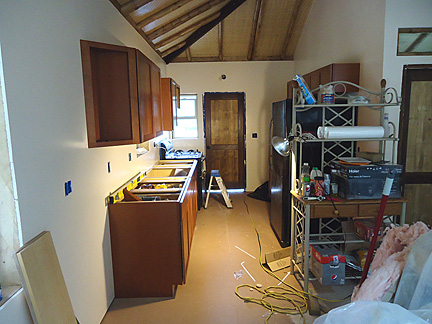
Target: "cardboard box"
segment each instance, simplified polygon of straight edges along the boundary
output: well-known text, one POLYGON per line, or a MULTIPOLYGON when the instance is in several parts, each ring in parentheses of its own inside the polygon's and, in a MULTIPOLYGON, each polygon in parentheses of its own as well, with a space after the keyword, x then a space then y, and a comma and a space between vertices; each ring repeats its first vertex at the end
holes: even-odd
POLYGON ((282 249, 271 252, 265 254, 265 259, 267 264, 272 272, 274 272, 287 267, 290 266, 291 256, 291 247, 287 247, 282 249))

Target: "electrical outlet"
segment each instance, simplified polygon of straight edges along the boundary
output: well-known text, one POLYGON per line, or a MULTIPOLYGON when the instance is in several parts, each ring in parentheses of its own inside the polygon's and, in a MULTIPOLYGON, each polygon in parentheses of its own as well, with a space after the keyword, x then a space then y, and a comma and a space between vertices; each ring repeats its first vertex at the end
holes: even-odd
POLYGON ((108 173, 112 172, 111 171, 111 166, 109 161, 108 163, 108 173))
POLYGON ((65 190, 65 196, 68 196, 71 192, 72 194, 72 184, 70 179, 69 181, 65 182, 64 186, 65 190))
POLYGON ((252 133, 252 138, 258 138, 258 134, 256 133, 252 133))

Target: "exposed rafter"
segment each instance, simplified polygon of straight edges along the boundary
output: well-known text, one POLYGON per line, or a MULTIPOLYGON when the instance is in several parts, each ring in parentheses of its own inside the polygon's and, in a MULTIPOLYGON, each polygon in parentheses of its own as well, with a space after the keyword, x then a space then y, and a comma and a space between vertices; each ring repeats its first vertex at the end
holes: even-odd
POLYGON ((248 53, 247 58, 249 61, 253 59, 254 52, 257 41, 258 40, 259 28, 258 28, 261 24, 261 20, 262 14, 261 16, 262 10, 262 4, 263 0, 257 0, 256 3, 254 14, 253 24, 252 29, 250 40, 248 53))
POLYGON ((210 9, 216 5, 224 1, 225 0, 211 0, 208 2, 206 2, 188 12, 183 15, 165 23, 160 25, 147 33, 148 37, 153 40, 159 37, 186 22, 210 9))
POLYGON ((218 27, 219 25, 218 32, 218 40, 219 56, 219 60, 222 61, 223 61, 223 21, 220 21, 218 27))
MULTIPOLYGON (((124 14, 125 19, 133 26, 134 26, 137 31, 150 46, 160 55, 160 54, 157 50, 154 45, 144 32, 143 30, 139 29, 137 29, 135 23, 129 14, 124 14)), ((121 7, 117 1, 115 0, 110 0, 110 1, 116 8, 120 13, 121 11, 121 7)), ((149 2, 154 0, 147 0, 149 2)))
POLYGON ((130 24, 166 63, 175 62, 184 62, 275 61, 293 60, 294 53, 304 25, 311 7, 314 0, 158 0, 109 0, 130 24), (223 21, 234 10, 239 13, 223 21), (210 37, 204 37, 211 29, 214 34, 210 37))
POLYGON ((297 24, 297 22, 299 15, 300 9, 302 4, 302 0, 296 0, 295 3, 292 13, 285 40, 283 45, 281 55, 280 53, 281 59, 283 59, 288 58, 286 52, 293 36, 294 28, 297 24))
POLYGON ((206 17, 193 24, 188 26, 165 38, 154 44, 157 49, 158 49, 164 46, 189 33, 199 28, 209 22, 215 19, 219 16, 219 13, 217 13, 210 16, 211 17, 206 17))
POLYGON ((137 28, 142 28, 154 21, 174 11, 192 1, 193 0, 178 0, 173 3, 161 8, 157 9, 148 16, 139 22, 137 24, 137 28))
POLYGON ((175 58, 182 53, 193 44, 197 41, 209 31, 246 1, 247 0, 232 0, 221 9, 219 17, 196 30, 192 35, 187 38, 184 46, 178 49, 172 53, 168 55, 163 57, 166 63, 168 64, 175 58))
POLYGON ((187 61, 190 62, 192 58, 191 57, 191 52, 189 47, 186 51, 186 53, 187 61))
POLYGON ((129 14, 134 11, 140 8, 148 3, 152 2, 154 0, 131 0, 125 3, 126 4, 121 5, 120 10, 123 14, 129 14))
POLYGON ((162 51, 162 56, 164 56, 168 55, 173 52, 185 45, 185 41, 183 41, 176 45, 169 48, 163 52, 162 51))

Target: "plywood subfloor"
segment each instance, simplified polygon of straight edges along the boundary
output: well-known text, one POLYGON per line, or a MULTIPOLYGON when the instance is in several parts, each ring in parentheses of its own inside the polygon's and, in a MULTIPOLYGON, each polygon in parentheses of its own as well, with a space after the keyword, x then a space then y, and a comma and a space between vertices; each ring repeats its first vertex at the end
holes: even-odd
MULTIPOLYGON (((259 259, 259 248, 256 235, 248 214, 248 210, 254 221, 261 238, 263 253, 281 249, 269 223, 269 203, 250 198, 244 193, 231 193, 230 197, 233 202, 233 209, 227 209, 223 202, 223 198, 213 193, 209 201, 208 210, 201 209, 198 213, 197 223, 194 235, 186 285, 178 286, 175 298, 115 299, 101 324, 132 324, 136 323, 167 324, 260 324, 264 323, 268 311, 259 305, 243 302, 234 293, 236 286, 246 283, 255 284, 252 280, 242 268, 241 263, 245 261, 244 265, 257 282, 265 287, 278 284, 277 280, 272 278, 261 269, 258 262, 239 250, 236 245, 259 259), (233 273, 242 269, 245 275, 236 280, 233 273)), ((269 324, 280 323, 303 323, 299 314, 295 316, 280 314, 276 314, 270 319, 269 324)), ((285 281, 299 287, 294 277, 290 275, 285 281)), ((277 274, 282 279, 288 271, 288 268, 280 270, 277 274)), ((306 323, 312 323, 315 317, 305 314, 306 323)), ((246 289, 241 292, 250 297, 253 293, 246 289)))

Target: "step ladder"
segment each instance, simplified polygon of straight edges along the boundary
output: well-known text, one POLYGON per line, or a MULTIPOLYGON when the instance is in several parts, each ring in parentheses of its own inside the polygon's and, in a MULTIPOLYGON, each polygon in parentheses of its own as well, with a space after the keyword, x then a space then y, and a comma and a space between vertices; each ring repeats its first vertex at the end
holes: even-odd
POLYGON ((205 205, 204 207, 205 209, 207 208, 210 195, 210 193, 212 186, 213 179, 215 179, 218 187, 221 192, 227 207, 228 208, 233 208, 226 188, 223 181, 221 176, 219 170, 211 170, 210 174, 210 178, 205 205))

